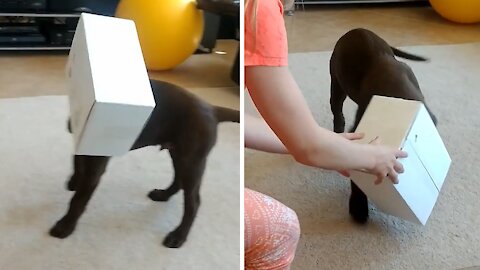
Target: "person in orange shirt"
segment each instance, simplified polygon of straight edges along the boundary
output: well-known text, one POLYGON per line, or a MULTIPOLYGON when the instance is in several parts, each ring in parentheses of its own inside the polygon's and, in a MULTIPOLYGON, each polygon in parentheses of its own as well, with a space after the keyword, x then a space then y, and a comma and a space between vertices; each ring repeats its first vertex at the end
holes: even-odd
MULTIPOLYGON (((269 152, 291 154, 299 163, 324 169, 335 170, 348 177, 350 170, 362 170, 377 176, 377 181, 387 178, 398 184, 398 173, 403 173, 403 167, 396 159, 408 156, 406 152, 381 145, 378 138, 370 144, 358 144, 351 141, 364 137, 363 134, 351 133, 337 134, 319 126, 314 119, 300 90, 288 68, 288 47, 286 31, 283 18, 283 3, 279 0, 245 0, 245 30, 244 34, 245 50, 244 56, 245 72, 245 85, 256 107, 263 119, 245 115, 245 147, 269 152)), ((300 234, 299 221, 294 211, 272 198, 258 192, 245 188, 244 199, 245 269, 268 269, 272 270, 289 269, 294 257, 300 234)))

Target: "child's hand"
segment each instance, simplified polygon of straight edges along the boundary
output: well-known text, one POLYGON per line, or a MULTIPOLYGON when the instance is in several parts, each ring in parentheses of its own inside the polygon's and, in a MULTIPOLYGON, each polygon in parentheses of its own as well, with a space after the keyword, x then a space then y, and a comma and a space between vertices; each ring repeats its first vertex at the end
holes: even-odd
MULTIPOLYGON (((375 146, 370 149, 373 156, 374 162, 373 168, 367 169, 361 169, 360 171, 371 174, 375 175, 377 177, 374 183, 377 185, 382 183, 383 179, 386 177, 390 179, 394 184, 398 184, 398 174, 404 172, 403 165, 396 158, 404 158, 409 155, 404 151, 394 149, 380 144, 380 140, 378 136, 368 144, 375 146)), ((339 135, 351 140, 357 140, 363 138, 365 134, 357 133, 343 133, 339 135)), ((350 177, 350 172, 347 170, 338 170, 337 172, 346 177, 350 177)))
POLYGON ((374 160, 374 164, 373 168, 366 170, 369 173, 373 174, 377 176, 375 183, 377 185, 381 183, 385 177, 389 178, 394 184, 398 184, 398 174, 404 172, 403 165, 396 159, 400 158, 404 158, 408 156, 407 152, 381 145, 379 137, 377 137, 369 143, 372 145, 372 147, 374 160))
POLYGON ((352 140, 358 140, 363 138, 365 134, 363 133, 340 133, 340 135, 347 139, 352 140))

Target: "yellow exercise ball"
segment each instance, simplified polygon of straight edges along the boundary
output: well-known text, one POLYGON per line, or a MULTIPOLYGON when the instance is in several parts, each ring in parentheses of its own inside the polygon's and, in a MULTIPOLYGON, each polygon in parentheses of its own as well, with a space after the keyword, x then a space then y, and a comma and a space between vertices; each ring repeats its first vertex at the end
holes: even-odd
POLYGON ((196 0, 121 0, 116 11, 116 17, 130 19, 135 22, 139 38, 140 43, 147 68, 151 70, 168 70, 180 64, 193 54, 198 47, 203 35, 204 24, 202 11, 196 8, 196 0))
POLYGON ((430 2, 435 11, 443 17, 451 21, 459 23, 475 23, 480 22, 480 0, 430 0, 430 2))

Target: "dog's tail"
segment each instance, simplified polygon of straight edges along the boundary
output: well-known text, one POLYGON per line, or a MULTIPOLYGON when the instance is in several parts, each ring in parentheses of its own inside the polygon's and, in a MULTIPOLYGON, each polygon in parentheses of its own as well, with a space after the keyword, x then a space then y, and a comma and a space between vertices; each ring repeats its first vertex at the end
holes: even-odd
POLYGON ((240 112, 237 110, 227 108, 216 106, 215 107, 215 112, 218 122, 234 122, 239 123, 240 121, 240 112))
POLYGON ((394 55, 402 58, 411 60, 416 61, 428 61, 428 59, 420 56, 414 55, 398 49, 394 47, 391 47, 392 51, 393 51, 394 55))

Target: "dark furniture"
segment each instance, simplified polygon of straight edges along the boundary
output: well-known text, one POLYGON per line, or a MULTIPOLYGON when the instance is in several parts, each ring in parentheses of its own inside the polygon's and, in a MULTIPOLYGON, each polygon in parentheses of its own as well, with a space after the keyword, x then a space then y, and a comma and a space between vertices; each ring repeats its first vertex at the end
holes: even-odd
MULTIPOLYGON (((21 51, 46 50, 69 50, 80 14, 80 13, 85 12, 109 16, 113 16, 120 0, 0 0, 0 51, 6 51, 10 50, 21 51)), ((222 18, 221 16, 213 13, 205 12, 204 15, 205 31, 199 47, 196 53, 208 53, 212 52, 217 40, 222 18)))
POLYGON ((0 0, 0 50, 6 51, 7 50, 68 50, 73 40, 74 33, 81 12, 86 12, 110 16, 114 15, 115 10, 119 0, 11 0, 0 0))

